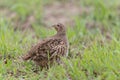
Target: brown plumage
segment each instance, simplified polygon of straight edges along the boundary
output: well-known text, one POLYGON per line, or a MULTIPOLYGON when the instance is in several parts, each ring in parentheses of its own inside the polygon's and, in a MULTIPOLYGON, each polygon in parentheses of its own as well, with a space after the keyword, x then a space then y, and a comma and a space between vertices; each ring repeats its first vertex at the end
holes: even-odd
POLYGON ((54 63, 52 62, 57 61, 59 63, 60 56, 67 56, 68 54, 68 43, 66 35, 66 30, 64 26, 65 25, 58 23, 60 24, 53 25, 53 26, 57 32, 57 34, 44 40, 43 40, 36 45, 31 48, 25 56, 23 56, 24 61, 25 60, 30 60, 28 59, 32 60, 38 65, 42 67, 44 67, 49 66, 47 65, 54 63))

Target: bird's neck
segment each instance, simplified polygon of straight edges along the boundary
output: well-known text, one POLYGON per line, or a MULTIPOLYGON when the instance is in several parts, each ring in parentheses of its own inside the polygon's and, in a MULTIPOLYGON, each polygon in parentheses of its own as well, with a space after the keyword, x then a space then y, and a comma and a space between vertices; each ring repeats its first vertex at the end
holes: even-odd
POLYGON ((58 33, 55 35, 56 37, 61 39, 67 43, 66 41, 67 41, 66 33, 62 32, 60 33, 58 33))
POLYGON ((61 36, 61 37, 66 35, 66 33, 64 32, 57 32, 56 36, 57 34, 57 36, 61 36))

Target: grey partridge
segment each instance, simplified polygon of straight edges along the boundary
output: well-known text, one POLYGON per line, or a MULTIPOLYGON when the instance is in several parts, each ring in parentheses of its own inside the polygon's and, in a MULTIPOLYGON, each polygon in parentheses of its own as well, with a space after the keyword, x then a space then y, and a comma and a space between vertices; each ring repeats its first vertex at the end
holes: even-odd
POLYGON ((59 63, 61 55, 62 56, 67 56, 68 54, 68 42, 66 34, 66 30, 64 25, 60 23, 54 25, 53 26, 57 32, 55 35, 43 40, 31 48, 25 56, 23 56, 24 61, 25 60, 30 60, 28 59, 32 60, 38 65, 42 67, 44 67, 48 66, 48 65, 53 63, 55 61, 59 63))

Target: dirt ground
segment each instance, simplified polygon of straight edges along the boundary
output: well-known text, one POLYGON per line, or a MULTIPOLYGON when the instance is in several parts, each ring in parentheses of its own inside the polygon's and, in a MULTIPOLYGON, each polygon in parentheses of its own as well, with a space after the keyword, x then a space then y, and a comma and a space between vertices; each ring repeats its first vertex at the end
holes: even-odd
POLYGON ((44 9, 44 12, 42 22, 46 25, 57 23, 60 23, 58 22, 65 24, 67 24, 68 26, 68 24, 72 26, 73 24, 74 26, 74 18, 77 16, 79 16, 83 14, 83 13, 86 14, 87 14, 93 9, 88 7, 83 7, 79 5, 75 5, 77 4, 73 2, 72 4, 72 2, 66 3, 62 4, 64 3, 57 2, 54 2, 54 3, 47 5, 45 5, 43 11, 44 9))
MULTIPOLYGON (((40 23, 44 25, 45 26, 50 27, 50 25, 57 23, 62 23, 66 25, 74 26, 75 17, 79 16, 83 14, 89 14, 89 11, 90 13, 93 9, 90 7, 83 7, 79 5, 76 5, 76 3, 72 1, 67 2, 65 3, 56 1, 53 3, 45 4, 43 7, 42 12, 43 10, 41 19, 40 23)), ((13 23, 16 27, 15 28, 19 26, 24 30, 24 29, 29 28, 30 28, 32 23, 36 22, 36 21, 35 17, 31 14, 28 16, 27 16, 26 20, 23 21, 25 22, 20 22, 19 19, 20 19, 18 15, 14 12, 12 12, 8 9, 4 8, 0 8, 0 11, 2 15, 2 17, 4 16, 8 18, 8 19, 12 19, 13 23)))

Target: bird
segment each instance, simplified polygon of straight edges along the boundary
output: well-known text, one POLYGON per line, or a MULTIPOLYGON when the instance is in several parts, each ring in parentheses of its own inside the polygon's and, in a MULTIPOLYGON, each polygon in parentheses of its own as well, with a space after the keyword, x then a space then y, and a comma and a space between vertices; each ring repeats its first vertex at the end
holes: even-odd
POLYGON ((68 55, 68 50, 69 46, 68 39, 66 33, 66 29, 64 25, 60 23, 58 23, 51 26, 56 30, 56 34, 52 36, 42 40, 42 41, 39 42, 28 51, 27 54, 26 53, 23 57, 23 60, 27 61, 28 60, 34 60, 32 61, 36 63, 34 64, 41 66, 42 68, 47 67, 55 62, 60 63, 60 57, 65 56, 67 57, 68 55))

